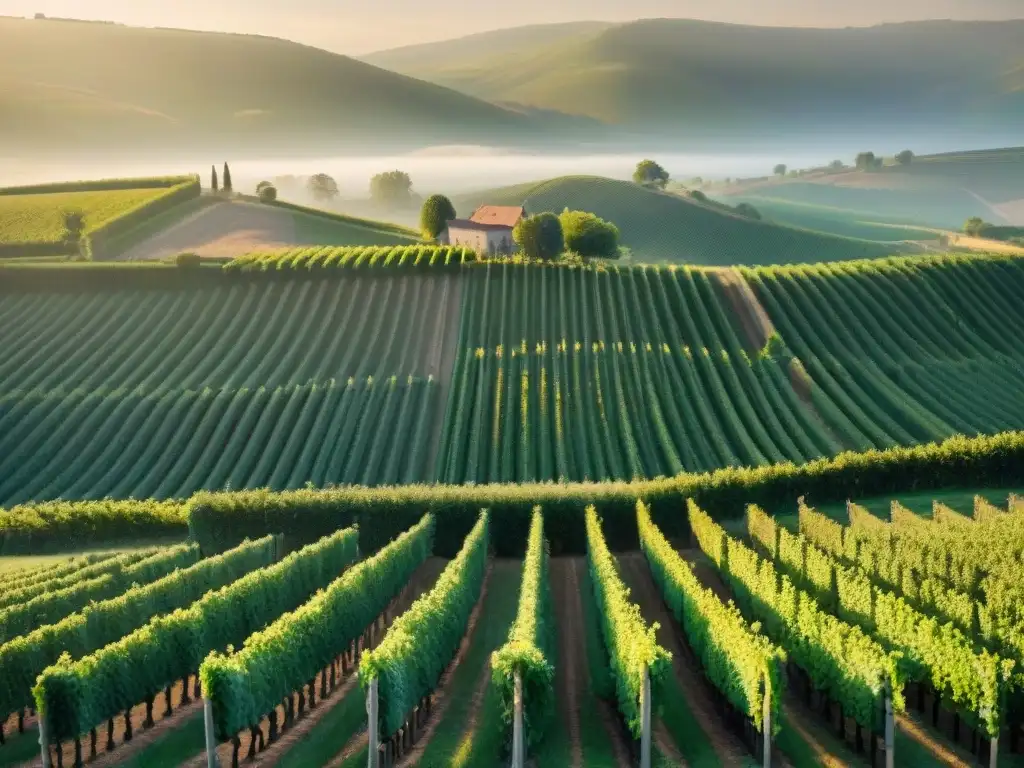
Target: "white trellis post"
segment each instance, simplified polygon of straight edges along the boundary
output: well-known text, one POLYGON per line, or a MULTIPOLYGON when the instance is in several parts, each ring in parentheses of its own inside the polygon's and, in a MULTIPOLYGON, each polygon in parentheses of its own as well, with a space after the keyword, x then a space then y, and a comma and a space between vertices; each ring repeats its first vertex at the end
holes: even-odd
POLYGON ((765 685, 763 701, 762 726, 763 742, 763 768, 770 768, 771 764, 772 741, 771 736, 772 725, 771 716, 771 692, 769 687, 765 685))
POLYGON ((643 674, 643 685, 641 699, 641 721, 642 727, 641 740, 640 768, 651 768, 652 734, 651 691, 649 668, 645 668, 643 674))
POLYGON ((49 748, 49 730, 47 721, 42 712, 38 711, 39 744, 41 750, 42 768, 51 768, 52 764, 49 748))
POLYGON ((895 730, 893 708, 892 704, 891 683, 887 682, 885 688, 885 754, 886 768, 894 768, 894 740, 895 730))
POLYGON ((217 752, 217 743, 215 733, 212 702, 209 698, 204 698, 204 721, 205 739, 207 762, 207 768, 220 768, 217 752))
POLYGON ((367 697, 368 729, 368 768, 379 768, 379 746, 380 742, 379 733, 378 704, 378 678, 371 679, 367 697))
POLYGON ((520 671, 516 670, 514 678, 514 704, 513 737, 512 768, 525 768, 525 740, 524 735, 522 679, 520 671))

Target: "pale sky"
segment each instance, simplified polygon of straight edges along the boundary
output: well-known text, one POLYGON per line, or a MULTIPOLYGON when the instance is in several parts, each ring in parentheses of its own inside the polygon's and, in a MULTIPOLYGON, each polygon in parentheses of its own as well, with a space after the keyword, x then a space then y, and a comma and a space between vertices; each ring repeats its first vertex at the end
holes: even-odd
POLYGON ((352 55, 423 42, 448 39, 476 32, 528 24, 586 20, 626 21, 638 18, 673 17, 780 26, 864 26, 878 23, 930 18, 985 19, 1024 18, 1024 0, 759 0, 521 0, 490 2, 483 0, 0 0, 0 15, 30 16, 39 11, 51 16, 100 19, 145 26, 164 26, 273 35, 352 55))

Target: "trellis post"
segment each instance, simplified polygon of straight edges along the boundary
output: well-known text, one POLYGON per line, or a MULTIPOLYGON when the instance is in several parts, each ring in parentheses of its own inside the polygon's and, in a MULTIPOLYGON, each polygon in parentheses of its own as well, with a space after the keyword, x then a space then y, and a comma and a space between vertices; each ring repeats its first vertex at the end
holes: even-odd
POLYGON ((891 682, 887 681, 885 687, 885 697, 884 701, 885 711, 885 754, 886 768, 894 768, 894 743, 895 729, 893 708, 892 703, 891 682))
POLYGON ((514 704, 513 737, 512 768, 524 768, 525 762, 525 742, 524 733, 523 710, 522 680, 520 671, 516 669, 514 679, 514 704))
POLYGON ((219 768, 219 760, 217 754, 217 742, 215 733, 212 701, 208 698, 204 698, 203 702, 204 716, 205 741, 207 761, 207 768, 219 768))
POLYGON ((642 727, 641 738, 640 768, 651 768, 652 734, 651 694, 650 673, 649 668, 645 668, 643 675, 643 685, 641 699, 641 723, 642 727))
POLYGON ((368 731, 368 768, 379 768, 379 752, 380 746, 378 708, 378 678, 372 678, 367 695, 368 731))
POLYGON ((52 764, 49 748, 49 731, 48 724, 43 712, 38 711, 37 715, 38 719, 39 737, 39 743, 41 750, 42 768, 51 768, 52 764))
POLYGON ((764 687, 762 722, 763 748, 763 768, 770 768, 771 762, 772 743, 771 738, 772 723, 771 718, 771 691, 767 683, 764 687))

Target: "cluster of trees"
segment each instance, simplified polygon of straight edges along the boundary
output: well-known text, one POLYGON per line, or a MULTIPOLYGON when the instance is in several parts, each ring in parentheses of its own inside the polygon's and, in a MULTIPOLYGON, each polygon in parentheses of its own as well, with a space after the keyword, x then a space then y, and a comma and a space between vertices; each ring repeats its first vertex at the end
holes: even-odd
POLYGON ((269 203, 276 201, 277 197, 277 190, 273 183, 269 181, 262 181, 257 185, 256 192, 260 202, 269 203))
POLYGON ((571 211, 567 208, 559 215, 549 212, 523 218, 513 231, 513 238, 527 257, 534 259, 551 260, 563 254, 572 254, 584 258, 618 258, 620 232, 616 226, 592 213, 581 211, 571 211))
MULTIPOLYGON (((370 197, 376 203, 391 207, 407 205, 413 200, 411 175, 403 171, 395 170, 374 175, 369 182, 370 197)), ((307 188, 312 197, 319 202, 329 202, 338 197, 340 193, 336 180, 328 174, 318 173, 310 177, 307 182, 307 188)))

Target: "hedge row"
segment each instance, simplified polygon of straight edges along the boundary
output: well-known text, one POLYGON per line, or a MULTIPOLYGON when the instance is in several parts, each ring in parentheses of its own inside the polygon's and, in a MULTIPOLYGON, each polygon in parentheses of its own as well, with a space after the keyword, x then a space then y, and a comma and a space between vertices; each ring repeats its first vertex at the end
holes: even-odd
POLYGON ((200 557, 199 548, 193 544, 186 544, 165 549, 138 561, 120 565, 114 570, 94 578, 76 582, 65 588, 42 594, 24 603, 13 605, 0 611, 0 642, 4 642, 42 626, 53 623, 96 600, 103 600, 115 596, 135 583, 148 583, 161 578, 177 569, 194 564, 200 557))
POLYGON ((840 704, 844 713, 865 728, 879 733, 883 725, 885 682, 889 680, 895 711, 902 711, 904 706, 902 695, 904 677, 898 656, 891 655, 857 626, 848 624, 824 611, 812 595, 795 587, 789 577, 780 574, 771 561, 764 560, 743 543, 728 535, 724 529, 690 500, 688 505, 695 536, 702 551, 710 557, 729 586, 746 617, 760 622, 766 635, 780 645, 794 664, 806 673, 814 688, 840 704))
POLYGON ((58 742, 86 733, 95 726, 135 706, 196 671, 210 651, 242 643, 244 639, 288 610, 293 610, 333 579, 358 556, 358 531, 350 527, 312 544, 271 566, 254 571, 227 586, 206 595, 186 609, 156 617, 132 633, 75 662, 65 656, 41 674, 33 691, 37 709, 48 719, 51 737, 58 742))
POLYGON ((684 560, 652 521, 646 505, 638 501, 637 512, 642 548, 650 566, 652 575, 669 607, 687 638, 688 644, 699 659, 705 675, 731 705, 750 719, 758 730, 763 731, 763 702, 766 694, 770 696, 772 733, 777 734, 782 724, 780 715, 785 684, 785 654, 746 620, 733 604, 726 605, 711 589, 704 586, 695 574, 691 565, 684 560))
POLYGON ((546 534, 554 554, 585 551, 584 509, 591 504, 600 508, 607 537, 621 550, 638 548, 635 503, 638 497, 650 507, 654 521, 670 539, 688 536, 684 500, 691 498, 716 519, 741 518, 748 502, 776 511, 791 509, 800 495, 815 504, 932 488, 1006 486, 1024 477, 1024 432, 1009 432, 989 437, 954 437, 940 443, 845 454, 800 465, 788 463, 752 468, 726 468, 711 473, 639 482, 457 486, 406 486, 390 488, 350 488, 280 492, 254 491, 196 494, 187 505, 190 533, 206 552, 222 550, 246 538, 284 529, 298 541, 309 541, 357 521, 366 547, 378 549, 429 511, 437 516, 436 552, 443 556, 454 556, 482 508, 490 509, 497 555, 522 557, 535 505, 544 507, 546 534))
MULTIPOLYGON (((844 566, 838 558, 819 550, 811 541, 804 541, 808 562, 812 553, 825 563, 833 589, 821 599, 843 620, 860 627, 881 643, 903 655, 902 666, 910 680, 930 682, 943 699, 957 706, 968 722, 983 730, 989 738, 998 735, 1007 715, 1008 695, 1012 686, 1010 675, 1014 663, 986 651, 977 652, 974 640, 949 623, 943 624, 935 617, 920 612, 892 591, 875 586, 865 571, 844 566)), ((798 577, 804 575, 791 565, 785 569, 798 577)))
POLYGON ((84 253, 93 260, 109 258, 133 244, 130 237, 131 231, 149 219, 170 209, 183 202, 197 198, 201 195, 201 187, 198 177, 188 177, 187 179, 171 187, 163 194, 141 204, 95 229, 88 231, 84 236, 84 253))
POLYGON ((621 580, 615 560, 608 548, 596 510, 591 506, 586 509, 586 520, 589 569, 600 620, 604 643, 609 655, 612 677, 615 682, 618 710, 635 738, 640 738, 642 727, 642 697, 644 676, 649 675, 652 698, 657 701, 657 692, 666 674, 670 672, 671 654, 658 645, 656 638, 657 625, 648 626, 640 613, 639 607, 629 600, 629 591, 621 580))
POLYGON ((38 583, 64 577, 75 572, 99 562, 119 556, 117 551, 93 553, 71 557, 56 564, 49 562, 11 572, 7 576, 0 592, 0 600, 12 591, 22 589, 38 583))
POLYGON ((135 541, 173 538, 184 539, 187 535, 187 509, 180 502, 144 500, 129 500, 123 501, 101 500, 86 502, 57 501, 13 507, 9 510, 0 510, 0 555, 60 550, 99 544, 107 545, 130 539, 135 541))
POLYGON ((489 537, 489 516, 486 511, 479 514, 478 521, 466 538, 462 550, 446 567, 431 590, 422 596, 392 624, 383 641, 378 647, 363 654, 359 669, 359 681, 365 690, 374 679, 378 681, 379 715, 383 737, 398 731, 420 700, 435 688, 444 670, 452 660, 464 636, 471 613, 480 596, 487 566, 489 537))
POLYGON ((278 540, 269 536, 254 542, 247 542, 221 555, 205 559, 146 585, 137 585, 115 598, 93 603, 53 624, 45 625, 0 646, 0 720, 18 709, 33 705, 32 688, 39 674, 66 653, 73 659, 81 658, 133 632, 154 617, 189 605, 210 590, 225 586, 249 572, 272 564, 277 556, 278 540))
POLYGON ((69 573, 35 581, 31 584, 22 585, 5 590, 0 597, 0 608, 6 608, 14 604, 27 602, 45 593, 63 590, 76 584, 108 574, 114 574, 124 568, 159 553, 159 548, 148 548, 125 553, 105 558, 84 567, 78 568, 69 573))
POLYGON ((287 696, 304 685, 342 653, 381 614, 430 554, 434 522, 430 515, 371 557, 357 564, 294 612, 284 614, 267 627, 248 637, 241 652, 225 655, 215 650, 201 665, 200 674, 206 698, 212 702, 214 721, 219 740, 226 740, 239 731, 256 725, 287 696))
POLYGON ((501 703, 506 742, 510 742, 514 715, 515 673, 521 675, 527 748, 534 747, 542 741, 554 714, 555 692, 553 685, 554 675, 555 628, 549 577, 549 555, 543 529, 543 516, 539 507, 533 513, 527 544, 517 615, 506 644, 492 654, 492 682, 498 693, 501 703))
POLYGON ((174 187, 190 181, 197 177, 187 176, 176 176, 136 178, 122 178, 86 181, 59 182, 55 183, 0 188, 0 196, 10 196, 32 194, 44 194, 119 190, 152 189, 174 187))

